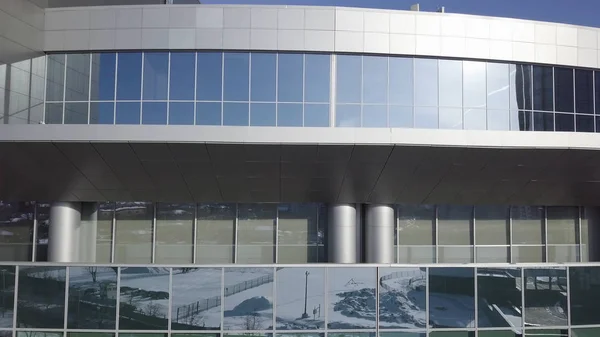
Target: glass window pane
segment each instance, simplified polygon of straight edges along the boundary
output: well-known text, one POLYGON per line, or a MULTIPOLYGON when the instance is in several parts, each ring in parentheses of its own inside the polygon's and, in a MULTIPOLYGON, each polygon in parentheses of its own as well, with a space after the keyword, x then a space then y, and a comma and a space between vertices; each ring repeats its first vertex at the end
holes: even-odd
POLYGON ((475 337, 475 332, 473 331, 433 331, 429 333, 429 337, 475 337))
POLYGON ((46 101, 63 101, 64 95, 65 73, 65 68, 66 58, 64 54, 56 55, 47 55, 46 94, 46 101))
POLYGON ((509 74, 509 68, 508 64, 494 63, 487 63, 487 109, 497 109, 508 110, 510 107, 509 74))
POLYGON ((142 124, 153 125, 167 125, 167 102, 144 102, 142 108, 142 124))
POLYGON ((376 306, 377 268, 344 267, 342 268, 328 268, 328 297, 329 301, 328 310, 328 329, 342 330, 343 329, 374 329, 376 326, 376 306), (359 302, 354 299, 360 298, 359 302))
POLYGON ((436 263, 436 245, 426 246, 416 246, 402 245, 398 247, 398 263, 416 264, 427 263, 436 263))
POLYGON ((569 267, 570 287, 570 296, 571 324, 576 325, 589 325, 600 324, 600 316, 597 314, 600 309, 600 267, 569 267))
POLYGON ((98 207, 96 241, 96 258, 94 262, 101 263, 111 263, 112 245, 112 224, 115 206, 114 203, 105 202, 101 202, 98 207))
POLYGON ((169 105, 169 125, 194 125, 194 102, 170 102, 169 105))
POLYGON ((250 126, 276 126, 276 122, 277 118, 276 113, 276 105, 273 103, 252 103, 250 106, 250 126))
MULTIPOLYGON (((60 332, 52 332, 32 331, 19 331, 15 333, 17 337, 62 337, 64 333, 60 332)), ((5 336, 8 337, 13 336, 10 332, 9 336, 5 336)))
POLYGON ((510 248, 507 246, 475 246, 475 249, 477 258, 475 262, 482 263, 505 263, 510 262, 510 248))
POLYGON ((505 206, 475 206, 475 218, 476 240, 477 245, 509 245, 509 208, 505 206))
POLYGON ((555 97, 556 103, 556 111, 565 112, 574 112, 574 83, 573 68, 565 68, 555 67, 554 70, 555 97))
MULTIPOLYGON (((32 261, 33 228, 35 203, 31 202, 2 202, 0 205, 0 222, 2 225, 2 235, 0 235, 0 261, 32 261)), ((0 319, 0 327, 2 327, 2 319, 0 319)))
POLYGON ((238 246, 237 263, 274 263, 275 235, 275 224, 276 210, 274 204, 238 204, 238 246))
POLYGON ((116 221, 115 226, 116 230, 115 241, 115 263, 150 263, 152 259, 152 247, 154 204, 147 202, 117 202, 115 216, 116 221))
MULTIPOLYGON (((249 101, 249 53, 224 53, 224 101, 249 101)), ((211 85, 215 85, 214 81, 211 85)))
POLYGON ((116 105, 116 124, 140 124, 140 102, 118 102, 116 105))
POLYGON ((45 108, 45 124, 62 124, 63 120, 63 109, 64 107, 62 103, 46 103, 45 108))
POLYGON ((594 93, 593 72, 589 70, 575 69, 575 83, 576 113, 593 113, 593 99, 594 93))
POLYGON ((253 101, 276 102, 276 75, 277 55, 275 54, 259 53, 251 53, 251 100, 253 101))
MULTIPOLYGON (((114 333, 104 332, 67 332, 67 337, 114 337, 115 335, 114 333)), ((34 336, 28 335, 29 337, 33 337, 34 336)))
POLYGON ((245 103, 224 103, 223 108, 223 125, 230 126, 249 126, 249 104, 245 103))
POLYGON ((415 90, 415 106, 438 106, 438 61, 434 59, 414 59, 415 75, 415 82, 414 86, 415 90))
POLYGON ((19 266, 17 310, 17 327, 44 328, 63 329, 64 325, 65 296, 66 274, 66 267, 55 267, 50 270, 46 267, 38 266, 19 266))
POLYGON ((48 243, 50 220, 49 222, 50 210, 50 203, 45 203, 37 202, 35 206, 36 208, 36 221, 37 225, 36 242, 35 240, 36 248, 36 252, 35 261, 48 261, 48 243))
POLYGON ((513 125, 511 120, 511 129, 513 130, 528 131, 532 131, 533 129, 533 115, 531 111, 519 111, 518 114, 518 125, 513 125))
POLYGON ((566 328, 562 329, 527 329, 525 332, 524 337, 568 337, 568 330, 569 329, 566 328))
POLYGON ((571 114, 567 114, 557 113, 555 115, 556 131, 571 132, 575 131, 575 125, 574 121, 575 115, 571 114))
POLYGON ((512 226, 513 235, 512 240, 513 244, 542 244, 543 232, 544 232, 542 222, 543 208, 536 206, 511 206, 512 226))
POLYGON ((510 330, 505 330, 485 331, 479 330, 478 333, 478 337, 517 337, 516 333, 510 330))
POLYGON ((336 69, 337 76, 336 80, 337 90, 336 99, 338 103, 361 103, 362 69, 362 56, 341 55, 337 55, 337 71, 336 69))
POLYGON ((470 206, 456 206, 442 205, 438 207, 438 228, 439 232, 438 243, 441 245, 472 245, 472 224, 473 208, 470 206))
POLYGON ((287 104, 277 104, 277 126, 300 127, 303 125, 303 104, 287 104))
MULTIPOLYGON (((595 106, 595 110, 596 114, 600 114, 600 90, 595 90, 595 102, 596 102, 595 106)), ((600 72, 596 71, 594 73, 595 88, 600 88, 600 72)))
POLYGON ((578 328, 576 329, 571 329, 571 333, 572 333, 571 337, 595 337, 599 335, 600 335, 600 328, 578 328))
POLYGON ((194 95, 195 76, 194 74, 196 53, 184 52, 176 52, 170 54, 170 82, 169 89, 170 93, 169 98, 171 100, 194 100, 194 95))
POLYGON ((113 102, 91 102, 90 105, 90 124, 114 124, 115 110, 115 106, 113 102))
MULTIPOLYGON (((217 330, 221 325, 221 306, 222 268, 173 268, 172 273, 172 298, 171 329, 176 330, 217 330), (197 281, 202 279, 202 283, 197 281)), ((203 337, 206 335, 199 335, 196 337, 203 337)))
POLYGON ((361 105, 336 105, 336 127, 361 127, 361 105))
POLYGON ((588 225, 588 221, 586 213, 586 208, 581 206, 580 210, 581 214, 580 233, 581 241, 580 243, 582 251, 581 262, 589 262, 589 239, 588 232, 589 228, 588 225))
POLYGON ((387 127, 388 123, 387 122, 387 105, 363 105, 362 123, 362 127, 381 128, 387 127))
POLYGON ((487 110, 487 129, 490 130, 502 131, 506 131, 510 130, 510 123, 509 118, 510 114, 509 111, 503 110, 487 110))
POLYGON ((144 64, 143 66, 144 70, 143 77, 144 81, 143 85, 144 89, 143 98, 145 100, 167 100, 168 77, 169 53, 144 53, 144 64))
POLYGON ((273 329, 273 310, 272 306, 274 273, 273 268, 225 268, 224 284, 225 288, 224 309, 225 313, 223 323, 223 328, 227 330, 244 330, 248 331, 263 330, 269 330, 273 329), (236 294, 240 295, 232 296, 236 294))
POLYGON ((304 104, 304 127, 329 127, 330 119, 329 111, 331 107, 327 104, 304 104))
MULTIPOLYGON (((0 266, 0 278, 2 279, 2 283, 0 283, 0 290, 3 295, 2 300, 2 307, 1 311, 2 315, 0 321, 0 328, 13 328, 14 312, 15 279, 15 266, 0 266)), ((9 336, 12 336, 12 333, 9 333, 9 336)))
POLYGON ((221 118, 222 120, 221 112, 222 108, 221 103, 211 102, 200 102, 196 104, 196 125, 221 125, 221 118))
POLYGON ((415 128, 430 129, 438 129, 438 107, 415 107, 414 112, 415 124, 415 128))
POLYGON ((232 263, 234 259, 235 228, 236 204, 199 204, 197 212, 197 231, 196 244, 197 248, 196 255, 196 263, 204 264, 215 263, 232 263))
POLYGON ((525 293, 524 314, 525 326, 563 326, 567 325, 567 281, 566 268, 559 268, 533 269, 525 268, 524 271, 525 283, 524 281, 525 293))
POLYGON ((304 102, 329 102, 330 98, 330 73, 331 55, 305 54, 305 93, 304 102))
POLYGON ((473 262, 474 258, 473 246, 438 246, 438 263, 469 263, 473 262))
POLYGON ((424 268, 379 268, 379 329, 417 329, 426 327, 426 273, 424 268))
POLYGON ((394 128, 413 128, 414 124, 413 108, 404 106, 389 106, 389 127, 394 128))
POLYGON ((155 262, 165 264, 192 263, 193 259, 193 229, 194 211, 195 205, 191 204, 159 203, 156 213, 156 233, 155 262))
POLYGON ((117 283, 117 268, 91 266, 87 267, 69 267, 69 282, 68 329, 115 329, 116 317, 116 297, 108 294, 115 294, 117 283))
POLYGON ((473 268, 461 268, 438 267, 429 269, 429 323, 432 328, 442 327, 447 328, 456 328, 475 327, 475 310, 474 291, 475 285, 473 268))
POLYGON ((363 56, 363 103, 370 104, 368 103, 383 104, 387 103, 388 83, 388 57, 374 56, 363 56))
POLYGON ((90 54, 67 54, 66 88, 65 97, 65 101, 89 101, 90 75, 90 54))
POLYGON ((486 118, 486 109, 464 109, 464 129, 469 130, 486 130, 487 123, 486 118))
POLYGON ((465 61, 463 62, 464 92, 463 103, 465 107, 480 108, 485 108, 487 99, 486 86, 486 62, 465 61))
POLYGON ((114 100, 115 94, 115 80, 116 54, 111 53, 92 54, 91 96, 91 100, 114 100))
POLYGON ((443 107, 463 107, 463 61, 443 60, 439 60, 439 67, 438 71, 439 75, 439 105, 443 107))
POLYGON ((389 103, 406 106, 413 106, 413 98, 414 92, 413 87, 414 77, 413 58, 389 57, 389 103))
POLYGON ((430 262, 435 260, 435 227, 434 216, 435 208, 431 205, 398 205, 398 221, 399 225, 397 234, 400 246, 399 262, 407 262, 411 263, 426 262, 430 262), (421 247, 410 247, 412 246, 423 246, 421 247))
MULTIPOLYGON (((516 65, 510 65, 510 80, 511 102, 511 109, 518 110, 532 110, 532 65, 526 65, 518 64, 516 65)), ((539 92, 537 96, 540 104, 543 101, 539 99, 539 92)), ((539 81, 538 84, 542 84, 539 81)))
POLYGON ((286 330, 324 329, 325 320, 325 312, 320 311, 325 308, 324 298, 325 296, 325 268, 282 268, 277 271, 276 312, 277 330, 286 330), (290 291, 290 289, 295 289, 298 291, 290 291))
POLYGON ((554 92, 553 81, 553 71, 552 67, 546 66, 533 66, 533 110, 553 111, 553 103, 554 105, 553 96, 554 92))
POLYGON ((142 53, 119 53, 118 56, 117 92, 116 96, 117 100, 137 100, 141 99, 142 53))
POLYGON ((463 129, 463 108, 445 108, 443 107, 439 109, 439 128, 442 129, 459 129, 459 130, 463 129))
POLYGON ((281 53, 278 58, 278 102, 302 102, 303 98, 303 71, 304 54, 293 54, 281 53))
POLYGON ((478 328, 499 327, 515 327, 517 331, 520 331, 522 326, 522 282, 521 269, 517 268, 477 268, 478 295, 478 328))
POLYGON ((88 103, 65 103, 65 109, 64 124, 88 124, 88 103))
POLYGON ((512 257, 513 263, 527 263, 544 262, 544 246, 512 246, 512 257))
POLYGON ((546 207, 547 217, 547 244, 577 244, 576 236, 577 224, 579 216, 578 207, 546 207))
POLYGON ((533 131, 554 131, 554 114, 552 113, 543 112, 535 111, 533 114, 533 131))
POLYGON ((135 267, 120 267, 120 286, 119 329, 124 330, 164 330, 168 329, 169 287, 170 269, 166 268, 151 268, 143 267, 139 268, 135 267))
POLYGON ((594 121, 594 116, 588 115, 576 115, 576 131, 579 132, 588 132, 593 133, 595 128, 594 121))
POLYGON ((278 204, 278 263, 309 263, 318 261, 318 252, 319 244, 317 218, 317 204, 278 204))
POLYGON ((548 245, 547 250, 548 251, 547 262, 561 263, 570 262, 579 262, 579 245, 548 245))
POLYGON ((222 78, 223 74, 222 63, 223 54, 216 52, 197 52, 197 100, 220 101, 222 98, 222 78))

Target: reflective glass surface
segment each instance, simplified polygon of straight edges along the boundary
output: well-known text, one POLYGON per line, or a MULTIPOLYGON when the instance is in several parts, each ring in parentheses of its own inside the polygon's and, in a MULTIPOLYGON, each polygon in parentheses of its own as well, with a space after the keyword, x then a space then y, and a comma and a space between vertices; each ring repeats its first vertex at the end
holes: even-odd
POLYGON ((517 331, 521 331, 522 321, 522 284, 521 270, 516 268, 478 268, 477 273, 478 305, 478 327, 515 327, 517 331))
POLYGON ((19 283, 17 299, 17 327, 42 328, 50 329, 48 328, 62 329, 64 325, 65 307, 66 267, 61 267, 49 268, 38 266, 21 266, 19 269, 19 283))
POLYGON ((251 58, 251 100, 253 101, 274 102, 275 100, 277 90, 276 86, 277 80, 276 76, 277 72, 277 54, 257 53, 252 53, 251 58))
POLYGON ((250 55, 246 53, 224 53, 224 73, 223 77, 224 81, 223 88, 224 92, 223 99, 226 101, 249 101, 249 87, 250 55))
POLYGON ((322 268, 280 268, 277 272, 277 284, 276 299, 277 303, 276 312, 276 329, 281 330, 304 330, 323 329, 325 324, 325 305, 324 301, 325 289, 325 274, 326 270, 322 268), (298 291, 289 291, 293 289, 298 291))
POLYGON ((273 308, 270 300, 274 297, 273 290, 274 272, 273 268, 253 268, 249 269, 241 268, 225 268, 224 281, 224 311, 223 328, 227 330, 247 330, 251 331, 260 330, 269 330, 273 328, 273 308), (250 293, 249 289, 253 289, 250 293))
POLYGON ((100 101, 114 100, 115 96, 116 55, 117 54, 112 53, 103 53, 99 54, 92 54, 91 83, 91 100, 102 100, 100 101))
POLYGON ((118 53, 117 82, 116 100, 141 100, 142 62, 142 53, 118 53))
POLYGON ((328 103, 330 100, 330 73, 331 55, 305 54, 305 75, 304 73, 305 80, 304 87, 305 85, 304 101, 309 102, 315 102, 328 103))
POLYGON ((562 326, 567 325, 568 306, 567 303, 567 276, 565 268, 533 268, 531 269, 524 269, 524 285, 525 291, 524 314, 525 324, 537 326, 562 326))
POLYGON ((215 52, 199 52, 197 55, 197 66, 196 99, 202 101, 221 101, 222 97, 222 86, 223 82, 222 77, 223 54, 215 52))
POLYGON ((0 294, 2 294, 0 298, 0 329, 8 328, 12 328, 14 319, 14 305, 15 287, 16 281, 15 277, 16 273, 16 266, 0 266, 0 294))
POLYGON ((170 269, 165 268, 161 269, 152 269, 145 267, 140 268, 134 267, 124 267, 120 269, 119 329, 126 330, 164 330, 168 328, 169 290, 170 269))
POLYGON ((8 202, 0 204, 0 224, 2 224, 3 235, 0 235, 0 261, 32 261, 34 214, 35 203, 29 202, 8 202))
POLYGON ((195 204, 159 203, 156 212, 156 225, 155 262, 165 264, 188 263, 193 262, 193 235, 194 231, 193 226, 195 208, 195 204))
POLYGON ((456 328, 475 327, 474 269, 472 268, 452 268, 429 268, 429 279, 428 283, 429 299, 429 323, 432 328, 456 328))
POLYGON ((328 328, 336 330, 353 329, 373 329, 376 325, 376 312, 377 270, 374 268, 364 268, 358 269, 355 267, 342 267, 329 270, 328 279, 328 315, 328 328))
POLYGON ((222 268, 173 268, 172 273, 172 288, 171 329, 176 330, 214 330, 219 329, 221 322, 221 306, 222 268), (202 279, 202 283, 197 281, 202 279))
POLYGON ((88 267, 69 267, 68 320, 67 325, 69 329, 114 329, 116 321, 116 298, 113 296, 117 286, 117 268, 99 267, 92 266, 88 267))
POLYGON ((303 67, 304 57, 302 54, 292 54, 280 53, 278 59, 278 102, 303 102, 303 77, 304 65, 303 67))
POLYGON ((170 58, 170 71, 169 100, 194 100, 194 87, 195 75, 193 69, 195 69, 195 53, 171 53, 170 58))
POLYGON ((66 82, 65 89, 65 101, 85 101, 89 100, 90 74, 90 54, 68 54, 67 57, 66 82))
POLYGON ((425 328, 427 319, 426 312, 426 288, 427 286, 425 269, 419 268, 382 268, 379 272, 379 325, 380 329, 410 329, 425 328))
POLYGON ((337 89, 336 97, 338 103, 361 103, 362 99, 361 95, 362 79, 362 56, 342 55, 337 55, 337 80, 336 78, 337 89))

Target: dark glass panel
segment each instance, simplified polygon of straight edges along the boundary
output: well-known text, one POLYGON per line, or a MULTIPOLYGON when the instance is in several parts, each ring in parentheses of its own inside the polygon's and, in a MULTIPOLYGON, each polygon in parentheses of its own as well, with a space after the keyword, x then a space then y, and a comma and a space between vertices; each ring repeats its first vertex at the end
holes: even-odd
POLYGON ((144 55, 143 76, 143 100, 166 100, 168 95, 167 88, 168 90, 168 81, 169 53, 150 53, 146 52, 144 55))
POLYGON ((599 70, 594 72, 595 92, 595 110, 596 114, 600 114, 600 74, 599 70))
POLYGON ((527 329, 524 334, 523 337, 567 337, 569 336, 567 327, 563 329, 527 329))
POLYGON ((425 328, 427 319, 426 312, 426 273, 425 268, 379 268, 379 329, 412 329, 425 328))
MULTIPOLYGON (((249 101, 249 53, 224 53, 224 101, 249 101)), ((216 85, 213 81, 212 86, 216 85)))
POLYGON ((46 89, 46 101, 63 101, 64 99, 65 70, 66 57, 64 54, 47 55, 46 89))
POLYGON ((304 102, 329 102, 330 98, 330 71, 331 55, 307 54, 305 56, 305 93, 304 102))
POLYGON ((116 124, 133 124, 135 125, 140 124, 140 112, 141 104, 138 102, 116 102, 116 124))
MULTIPOLYGON (((0 261, 32 261, 34 212, 35 202, 0 202, 0 223, 2 230, 0 233, 0 261)), ((0 323, 3 321, 0 318, 0 323)))
POLYGON ((387 117, 387 105, 363 105, 362 122, 362 127, 377 128, 384 128, 388 126, 387 117))
POLYGON ((576 131, 579 132, 588 132, 593 133, 595 125, 594 124, 594 116, 582 115, 577 115, 575 116, 576 120, 576 131))
POLYGON ((66 267, 19 266, 19 278, 17 310, 17 327, 24 328, 42 328, 63 329, 64 325, 65 295, 65 287, 66 267))
POLYGON ((251 58, 251 101, 274 102, 276 101, 276 89, 277 55, 275 54, 259 53, 252 53, 251 58))
POLYGON ((329 127, 330 123, 330 106, 327 104, 304 104, 304 127, 329 127))
POLYGON ((228 126, 249 126, 249 103, 224 103, 223 108, 223 125, 228 126))
POLYGON ((64 107, 63 103, 46 103, 45 108, 45 124, 62 124, 63 120, 63 107, 64 107))
POLYGON ((318 261, 319 238, 318 236, 319 230, 317 222, 317 204, 308 203, 298 204, 289 204, 283 203, 278 205, 278 243, 277 247, 278 251, 278 263, 286 264, 301 263, 313 263, 318 261))
POLYGON ((575 89, 576 107, 575 111, 578 113, 587 113, 592 114, 594 110, 594 84, 593 71, 580 69, 575 69, 575 89))
POLYGON ((363 56, 363 82, 362 86, 363 96, 363 103, 368 104, 387 104, 388 82, 388 58, 379 56, 363 56))
POLYGON ((221 324, 221 306, 222 268, 173 268, 172 285, 172 298, 171 329, 176 330, 216 330, 220 328, 221 324), (197 281, 202 279, 202 283, 197 281))
POLYGON ((224 313, 223 328, 226 330, 243 330, 247 331, 266 330, 271 330, 273 327, 273 306, 272 301, 273 295, 273 290, 274 272, 273 268, 225 268, 224 281, 224 313))
POLYGON ((91 102, 90 105, 90 124, 114 124, 115 110, 115 104, 112 102, 91 102))
POLYGON ((514 71, 511 64, 511 69, 510 78, 511 82, 510 84, 511 96, 514 96, 514 99, 511 99, 511 108, 517 110, 532 110, 532 66, 530 65, 516 64, 518 65, 514 65, 514 71))
POLYGON ((473 206, 441 205, 438 208, 438 243, 441 245, 473 245, 473 230, 472 226, 473 206))
POLYGON ((65 106, 64 124, 88 124, 88 103, 66 103, 65 106))
POLYGON ((520 337, 520 335, 510 330, 489 331, 485 331, 479 330, 478 333, 478 337, 520 337))
POLYGON ((106 101, 114 100, 115 96, 115 92, 116 54, 111 53, 92 54, 92 64, 91 87, 91 101, 97 100, 106 101))
POLYGON ((576 328, 571 329, 571 337, 595 337, 600 336, 600 328, 596 327, 596 328, 576 328))
POLYGON ((88 332, 67 332, 67 337, 114 337, 115 335, 114 333, 88 332))
POLYGON ((68 329, 115 329, 116 317, 116 304, 117 268, 89 266, 90 267, 69 267, 69 274, 68 318, 68 329))
POLYGON ((555 111, 564 112, 574 112, 574 89, 573 68, 565 68, 555 67, 554 69, 555 95, 555 100, 556 102, 555 111))
POLYGON ((478 328, 491 327, 499 328, 503 327, 510 328, 515 327, 519 332, 522 325, 522 282, 521 269, 515 268, 477 268, 478 295, 478 328))
POLYGON ((429 337, 475 337, 475 332, 473 331, 434 331, 430 332, 429 337))
POLYGON ((389 128, 413 128, 414 122, 413 108, 409 106, 388 106, 389 112, 389 128))
POLYGON ((197 95, 196 99, 200 101, 204 100, 209 101, 220 101, 222 98, 222 78, 223 74, 222 63, 223 54, 215 52, 197 52, 197 95))
POLYGON ((14 312, 15 279, 15 266, 0 266, 0 328, 13 328, 14 312))
POLYGON ((556 113, 555 115, 556 131, 572 132, 575 131, 575 116, 572 114, 568 114, 556 113))
POLYGON ((89 91, 90 85, 90 54, 67 54, 66 84, 65 100, 68 101, 88 101, 90 93, 89 91))
MULTIPOLYGON (((54 332, 34 331, 19 331, 15 333, 17 337, 62 337, 64 333, 60 332, 54 332)), ((12 336, 12 332, 10 335, 12 336)))
POLYGON ((252 103, 250 106, 250 126, 276 126, 277 121, 276 104, 272 103, 252 103))
POLYGON ((527 269, 527 267, 524 271, 525 280, 524 284, 525 290, 524 317, 525 321, 525 325, 544 326, 560 326, 567 325, 567 316, 568 310, 567 305, 567 281, 566 268, 527 269))
POLYGON ((533 66, 533 110, 550 111, 554 111, 554 100, 553 96, 554 92, 553 81, 553 68, 548 66, 533 66))
POLYGON ((200 102, 196 104, 196 125, 222 125, 222 115, 221 113, 222 107, 221 103, 213 102, 200 102))
POLYGON ((169 289, 170 268, 133 267, 129 268, 125 267, 120 267, 120 278, 119 329, 126 330, 164 330, 168 329, 169 289))
POLYGON ((277 105, 277 126, 299 127, 303 126, 303 104, 285 103, 281 103, 277 105))
POLYGON ((187 52, 175 52, 170 54, 170 80, 169 89, 170 93, 169 98, 171 100, 193 100, 194 96, 195 74, 194 75, 196 53, 187 52))
POLYGON ((534 121, 533 128, 534 131, 554 131, 554 113, 536 111, 532 113, 534 121))
POLYGON ((519 111, 518 114, 519 126, 518 130, 523 131, 532 131, 533 129, 533 113, 530 111, 519 111))
POLYGON ((376 326, 376 303, 377 275, 377 268, 372 268, 342 267, 344 268, 329 268, 328 271, 328 322, 327 327, 330 329, 340 330, 351 329, 374 329, 376 326))
POLYGON ((362 69, 362 57, 354 55, 337 55, 337 81, 336 79, 337 87, 337 93, 336 98, 338 103, 361 103, 362 69))
POLYGON ((48 261, 48 243, 50 220, 49 222, 50 210, 50 203, 45 203, 37 202, 35 206, 36 208, 36 221, 37 225, 36 242, 36 252, 35 261, 48 261))
POLYGON ((426 333, 424 332, 380 332, 379 335, 381 337, 426 337, 426 333))
POLYGON ((464 268, 441 267, 437 268, 429 268, 429 323, 432 328, 457 328, 474 327, 475 323, 475 310, 474 289, 475 285, 473 268, 464 268))
POLYGON ((296 54, 280 53, 278 59, 278 102, 303 102, 303 88, 304 54, 296 54))
POLYGON ((569 271, 570 283, 570 298, 571 320, 571 324, 576 325, 589 325, 600 324, 600 317, 597 312, 600 312, 600 267, 570 267, 569 271))
POLYGON ((170 102, 169 105, 169 125, 194 125, 194 102, 170 102))
POLYGON ((113 228, 113 221, 115 206, 115 204, 111 202, 100 202, 98 206, 96 241, 96 258, 94 262, 99 263, 110 263, 112 254, 113 228))
POLYGON ((361 105, 342 105, 338 104, 336 107, 336 127, 361 127, 361 105))
POLYGON ((281 330, 302 330, 323 329, 325 324, 325 268, 281 268, 277 271, 276 312, 276 320, 277 324, 276 329, 281 330), (289 291, 292 289, 296 291, 289 291))
POLYGON ((141 96, 142 57, 142 53, 118 53, 117 89, 116 100, 140 100, 141 96))
POLYGON ((142 124, 149 125, 167 125, 167 102, 143 102, 142 107, 142 124))

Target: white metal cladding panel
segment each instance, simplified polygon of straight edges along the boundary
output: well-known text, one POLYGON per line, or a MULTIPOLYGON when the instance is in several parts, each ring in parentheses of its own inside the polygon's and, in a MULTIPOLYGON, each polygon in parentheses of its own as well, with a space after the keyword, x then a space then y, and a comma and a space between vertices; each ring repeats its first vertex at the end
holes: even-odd
POLYGON ((483 59, 590 67, 598 67, 599 29, 561 24, 459 14, 327 7, 212 5, 148 5, 132 6, 65 8, 46 9, 45 51, 78 50, 147 49, 169 48, 174 49, 220 49, 241 50, 245 49, 372 53, 378 53, 483 59), (89 36, 89 42, 82 41, 89 36))

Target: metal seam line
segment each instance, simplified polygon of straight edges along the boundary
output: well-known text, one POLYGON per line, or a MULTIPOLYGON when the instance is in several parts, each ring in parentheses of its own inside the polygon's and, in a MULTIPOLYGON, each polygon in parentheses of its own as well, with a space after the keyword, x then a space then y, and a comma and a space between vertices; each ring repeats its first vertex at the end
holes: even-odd
POLYGON ((63 89, 62 110, 62 119, 60 124, 64 124, 65 120, 66 106, 65 102, 66 100, 66 80, 68 64, 68 56, 66 53, 64 56, 64 65, 63 84, 62 82, 63 89))
POLYGON ((89 75, 88 90, 88 104, 87 115, 88 119, 87 120, 87 124, 90 124, 91 118, 91 100, 92 84, 93 58, 93 54, 89 54, 89 70, 88 77, 89 75))
POLYGON ((278 204, 274 204, 275 208, 275 217, 274 222, 275 226, 274 239, 273 237, 274 243, 274 259, 275 263, 279 263, 279 235, 278 237, 279 229, 279 209, 278 204))
POLYGON ((69 288, 70 268, 72 267, 65 267, 65 288, 64 309, 63 327, 65 336, 66 336, 66 332, 68 325, 68 317, 69 293, 69 288))
POLYGON ((225 80, 225 52, 221 52, 220 54, 221 58, 221 100, 220 104, 221 106, 221 124, 219 125, 224 125, 224 107, 225 105, 224 100, 225 80))
POLYGON ((194 217, 192 225, 193 227, 193 232, 192 253, 192 263, 195 264, 197 263, 197 248, 198 236, 197 238, 198 232, 198 220, 197 222, 198 214, 198 204, 194 204, 194 217))
POLYGON ((118 334, 119 329, 120 315, 120 299, 121 295, 120 291, 121 283, 121 267, 117 267, 117 275, 116 304, 116 315, 115 328, 118 334))
POLYGON ((234 228, 234 264, 238 264, 238 254, 239 250, 238 241, 238 237, 239 217, 239 204, 236 203, 235 206, 234 228))
POLYGON ((115 202, 116 203, 111 203, 112 207, 111 228, 111 248, 110 259, 111 263, 115 263, 116 257, 115 259, 116 243, 116 209, 117 203, 115 202))
POLYGON ((337 99, 336 95, 337 85, 337 80, 336 76, 337 68, 337 57, 333 52, 330 56, 330 91, 329 100, 330 98, 329 105, 329 127, 335 127, 336 113, 336 103, 337 99))
POLYGON ((14 293, 13 302, 14 300, 13 307, 13 316, 12 321, 13 327, 17 327, 17 317, 18 301, 19 285, 20 271, 21 267, 17 266, 15 266, 15 276, 14 293))
POLYGON ((44 83, 43 103, 42 112, 42 119, 39 124, 45 124, 46 109, 47 97, 48 77, 47 75, 48 71, 48 61, 49 55, 45 55, 44 58, 44 66, 45 64, 44 72, 45 72, 43 77, 44 83))
POLYGON ((193 107, 194 119, 192 123, 192 125, 198 125, 197 122, 197 113, 198 115, 197 108, 198 105, 197 100, 197 93, 198 87, 197 89, 198 73, 198 54, 196 51, 194 54, 194 94, 193 92, 194 98, 193 107))
POLYGON ((151 263, 155 264, 156 260, 156 246, 157 232, 156 234, 157 228, 157 214, 158 202, 154 202, 153 204, 152 202, 153 208, 152 231, 151 259, 151 263))
MULTIPOLYGON (((252 78, 252 57, 253 53, 249 51, 248 56, 248 101, 250 102, 251 101, 252 83, 251 84, 252 78)), ((251 104, 249 103, 248 104, 247 112, 248 120, 247 126, 250 126, 250 121, 251 117, 250 112, 251 108, 251 104)))

